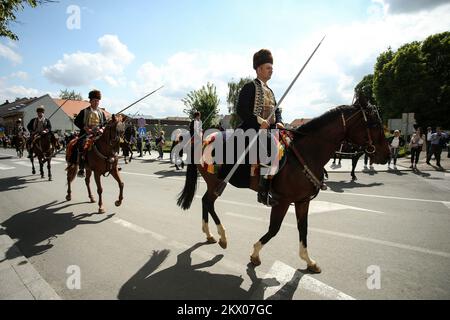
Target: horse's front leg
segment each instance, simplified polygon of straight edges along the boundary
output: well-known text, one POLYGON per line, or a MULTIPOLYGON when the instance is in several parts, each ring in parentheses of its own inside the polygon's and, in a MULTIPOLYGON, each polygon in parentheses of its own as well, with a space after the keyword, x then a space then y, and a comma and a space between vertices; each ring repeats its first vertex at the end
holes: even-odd
POLYGON ((307 270, 314 273, 320 273, 321 269, 314 260, 310 258, 307 249, 307 233, 308 225, 307 218, 308 220, 309 201, 304 202, 295 202, 295 208, 300 241, 300 251, 299 255, 302 260, 306 261, 307 265, 307 270))
POLYGON ((95 199, 92 194, 90 186, 90 179, 92 174, 92 170, 90 168, 86 168, 86 173, 85 182, 88 192, 88 196, 90 200, 91 203, 94 203, 95 201, 95 199))
POLYGON ((32 174, 35 174, 36 172, 34 164, 34 158, 33 154, 30 155, 30 159, 32 166, 32 174))
POLYGON ((260 259, 259 254, 264 245, 272 238, 277 234, 281 226, 283 220, 289 207, 290 203, 287 201, 280 201, 277 206, 272 207, 270 219, 270 223, 268 232, 256 243, 254 244, 254 248, 253 252, 250 257, 250 260, 253 265, 257 266, 261 264, 261 260, 260 259))
POLYGON ((103 190, 101 184, 101 176, 99 172, 95 171, 94 172, 94 176, 97 187, 97 191, 99 199, 98 203, 99 207, 98 213, 105 213, 105 209, 103 207, 102 196, 102 192, 103 190))
POLYGON ((43 159, 40 157, 38 157, 38 158, 40 169, 41 178, 44 178, 44 168, 43 170, 44 163, 43 159))
POLYGON ((52 181, 51 165, 51 158, 52 157, 48 158, 47 162, 48 178, 49 181, 52 181))
POLYGON ((119 172, 117 166, 116 166, 112 172, 111 173, 111 174, 116 181, 118 182, 119 188, 119 197, 117 201, 115 203, 116 206, 120 206, 122 202, 123 198, 123 192, 124 184, 120 177, 119 172))

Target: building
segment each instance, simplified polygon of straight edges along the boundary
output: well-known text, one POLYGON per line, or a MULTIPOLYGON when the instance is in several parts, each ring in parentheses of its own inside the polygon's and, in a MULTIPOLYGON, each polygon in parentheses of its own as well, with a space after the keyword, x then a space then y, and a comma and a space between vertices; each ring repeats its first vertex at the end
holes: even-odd
MULTIPOLYGON (((73 121, 76 114, 89 105, 89 101, 82 101, 68 100, 59 110, 59 108, 66 100, 52 98, 47 94, 40 97, 28 98, 22 98, 10 103, 8 101, 0 106, 0 127, 3 127, 6 135, 12 134, 16 121, 20 118, 26 127, 29 121, 37 116, 36 109, 39 106, 44 106, 45 110, 45 116, 51 120, 52 127, 52 131, 56 132, 60 134, 67 132, 72 132, 78 129, 74 125, 73 121)), ((105 110, 107 117, 111 114, 105 110)))
POLYGON ((64 111, 57 108, 59 107, 50 96, 47 94, 40 97, 28 98, 19 99, 11 103, 0 105, 0 126, 4 126, 6 135, 12 134, 13 129, 17 120, 21 118, 25 127, 33 118, 37 117, 36 108, 42 105, 45 109, 45 116, 51 120, 52 126, 52 130, 55 132, 64 132, 69 128, 71 128, 71 119, 69 119, 64 111))

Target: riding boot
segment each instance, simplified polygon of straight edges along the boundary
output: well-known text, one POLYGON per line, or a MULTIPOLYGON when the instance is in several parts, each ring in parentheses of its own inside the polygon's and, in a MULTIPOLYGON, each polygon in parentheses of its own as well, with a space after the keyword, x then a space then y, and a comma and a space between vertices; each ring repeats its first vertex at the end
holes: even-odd
POLYGON ((277 205, 278 201, 275 200, 270 192, 271 181, 270 179, 266 179, 264 176, 260 176, 259 186, 258 191, 258 198, 257 196, 258 202, 259 202, 267 206, 272 207, 277 205))

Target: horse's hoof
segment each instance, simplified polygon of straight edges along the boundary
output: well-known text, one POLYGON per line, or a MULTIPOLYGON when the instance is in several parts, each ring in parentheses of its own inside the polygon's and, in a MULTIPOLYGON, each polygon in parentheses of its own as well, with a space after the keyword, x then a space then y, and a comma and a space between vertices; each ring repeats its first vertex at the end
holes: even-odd
POLYGON ((261 265, 261 261, 259 257, 256 257, 250 256, 250 262, 255 266, 257 266, 261 265))
POLYGON ((106 212, 104 208, 99 208, 98 213, 101 214, 105 213, 106 212))
POLYGON ((41 175, 41 178, 44 178, 44 175, 41 175))
POLYGON ((90 203, 95 203, 95 199, 91 197, 90 199, 90 203))
POLYGON ((207 237, 207 243, 212 244, 217 243, 217 241, 212 235, 211 237, 207 237))
POLYGON ((222 249, 226 249, 227 247, 227 241, 225 240, 219 239, 219 244, 222 249))
POLYGON ((52 181, 52 177, 49 177, 48 180, 51 181, 52 181))
POLYGON ((317 273, 321 273, 321 268, 316 264, 312 264, 314 265, 309 265, 307 266, 307 270, 312 273, 319 274, 317 273))
POLYGON ((117 200, 116 202, 115 200, 115 206, 118 207, 121 205, 122 201, 117 200))
POLYGON ((66 195, 66 200, 69 201, 71 200, 71 196, 70 195, 66 195))

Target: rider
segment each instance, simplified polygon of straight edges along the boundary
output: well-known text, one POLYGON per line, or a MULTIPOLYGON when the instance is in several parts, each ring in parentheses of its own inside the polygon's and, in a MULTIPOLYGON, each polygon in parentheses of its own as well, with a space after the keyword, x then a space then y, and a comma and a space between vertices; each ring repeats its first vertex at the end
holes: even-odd
MULTIPOLYGON (((242 121, 239 127, 244 130, 251 129, 258 131, 261 129, 284 129, 281 114, 281 110, 276 108, 276 100, 273 92, 266 84, 271 78, 273 70, 273 58, 271 52, 266 49, 261 49, 253 55, 253 67, 256 72, 257 78, 250 82, 244 85, 240 92, 237 107, 237 113, 242 121)), ((271 176, 260 174, 260 179, 258 191, 258 201, 268 206, 273 206, 277 203, 273 198, 270 192, 271 176)))
POLYGON ((99 129, 103 126, 106 121, 106 116, 104 112, 98 107, 101 99, 101 92, 98 90, 93 90, 89 92, 90 106, 82 110, 76 117, 74 121, 75 125, 80 129, 80 133, 78 142, 79 160, 79 166, 78 177, 84 177, 84 172, 85 160, 83 156, 83 150, 86 139, 88 134, 91 134, 94 130, 99 129))
POLYGON ((37 117, 33 119, 28 123, 27 128, 30 133, 30 137, 27 142, 27 149, 29 154, 29 158, 33 157, 32 156, 32 152, 33 144, 40 135, 51 131, 52 128, 50 120, 44 116, 45 109, 43 105, 37 107, 36 111, 37 113, 37 117))

